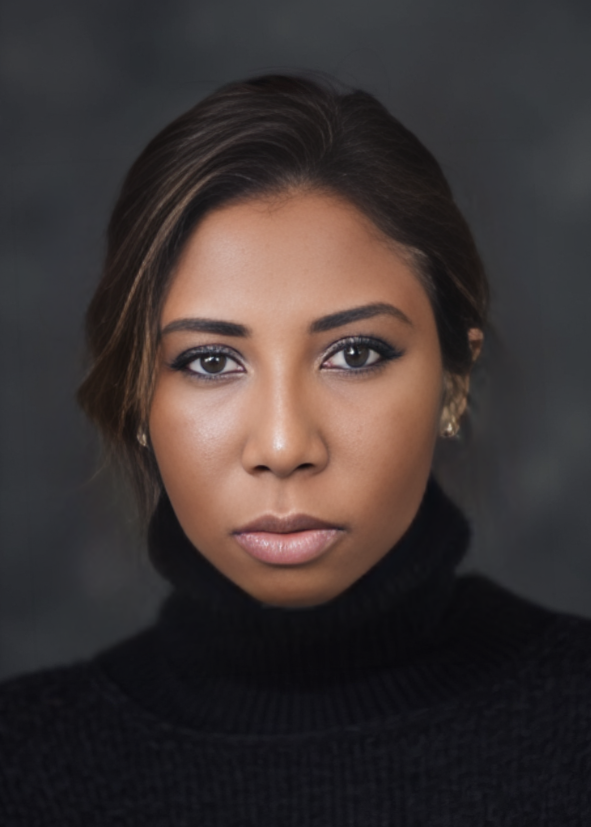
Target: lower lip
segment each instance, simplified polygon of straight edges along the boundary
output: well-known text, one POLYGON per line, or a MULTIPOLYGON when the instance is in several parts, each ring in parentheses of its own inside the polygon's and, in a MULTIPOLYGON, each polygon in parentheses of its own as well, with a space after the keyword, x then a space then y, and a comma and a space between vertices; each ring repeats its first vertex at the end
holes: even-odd
POLYGON ((304 563, 318 558, 324 553, 341 532, 339 529, 316 529, 284 534, 265 532, 242 532, 234 535, 237 542, 252 557, 263 562, 278 565, 292 565, 304 563))

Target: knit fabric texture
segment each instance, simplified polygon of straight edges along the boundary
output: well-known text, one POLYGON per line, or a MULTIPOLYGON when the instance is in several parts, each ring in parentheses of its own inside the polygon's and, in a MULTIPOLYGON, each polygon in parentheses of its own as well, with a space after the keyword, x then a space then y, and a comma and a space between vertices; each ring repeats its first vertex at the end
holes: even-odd
POLYGON ((333 601, 308 609, 283 609, 260 604, 219 573, 187 540, 166 497, 161 500, 150 527, 149 546, 154 566, 175 586, 153 627, 88 661, 13 679, 0 687, 0 824, 4 827, 131 827, 454 827, 591 825, 591 621, 536 606, 479 574, 455 574, 470 539, 467 522, 434 481, 430 482, 417 517, 403 539, 361 579, 333 601))

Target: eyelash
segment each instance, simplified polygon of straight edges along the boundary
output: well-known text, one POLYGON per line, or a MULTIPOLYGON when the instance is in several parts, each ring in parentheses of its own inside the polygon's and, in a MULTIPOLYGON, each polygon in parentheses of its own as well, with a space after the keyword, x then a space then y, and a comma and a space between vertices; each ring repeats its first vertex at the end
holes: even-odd
MULTIPOLYGON (((337 367, 328 369, 348 374, 366 374, 381 369, 390 361, 400 358, 405 352, 382 340, 371 337, 359 336, 351 336, 340 340, 332 345, 323 360, 322 364, 350 346, 365 347, 379 354, 380 360, 366 366, 343 368, 337 367)), ((219 381, 230 375, 235 375, 234 372, 214 374, 198 373, 189 369, 189 364, 203 356, 212 355, 224 355, 231 359, 238 364, 241 364, 234 350, 221 345, 206 345, 183 352, 169 365, 172 370, 183 372, 204 381, 219 381)))
POLYGON ((373 372, 382 368, 389 362, 403 356, 403 351, 391 345, 383 340, 371 337, 359 336, 351 336, 340 340, 330 347, 328 352, 322 364, 350 346, 365 347, 379 354, 380 358, 379 360, 369 365, 359 367, 339 368, 330 368, 330 370, 337 370, 345 373, 356 374, 373 372))
POLYGON ((171 363, 170 367, 174 370, 184 372, 192 377, 197 377, 201 380, 210 381, 218 381, 229 375, 227 374, 214 374, 208 375, 204 373, 198 373, 189 369, 188 365, 201 357, 209 355, 223 355, 240 364, 239 360, 233 350, 220 345, 206 345, 183 352, 171 363))

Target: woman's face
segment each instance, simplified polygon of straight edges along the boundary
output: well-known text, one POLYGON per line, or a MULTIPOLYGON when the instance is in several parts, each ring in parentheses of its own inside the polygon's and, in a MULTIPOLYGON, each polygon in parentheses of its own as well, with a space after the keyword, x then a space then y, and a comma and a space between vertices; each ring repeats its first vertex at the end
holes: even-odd
POLYGON ((441 426, 444 374, 434 315, 427 294, 408 262, 357 208, 334 196, 308 192, 226 206, 207 215, 189 240, 176 269, 162 312, 159 363, 149 423, 150 437, 162 478, 178 519, 188 538, 215 567, 255 599, 267 604, 295 607, 317 605, 337 596, 377 563, 405 532, 417 512, 429 475, 435 443, 441 426))

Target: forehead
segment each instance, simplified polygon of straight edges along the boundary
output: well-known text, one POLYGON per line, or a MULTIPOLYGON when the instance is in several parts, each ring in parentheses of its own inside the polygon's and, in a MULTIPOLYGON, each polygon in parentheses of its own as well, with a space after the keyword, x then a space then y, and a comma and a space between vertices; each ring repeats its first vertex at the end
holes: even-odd
POLYGON ((272 199, 257 199, 227 206, 206 215, 188 241, 178 262, 164 306, 161 322, 163 326, 180 317, 194 314, 243 321, 247 315, 254 325, 257 319, 282 323, 310 319, 355 305, 384 301, 394 303, 417 320, 432 315, 429 299, 407 256, 377 229, 368 218, 348 202, 331 195, 307 192, 288 195, 272 199))

